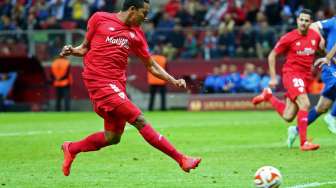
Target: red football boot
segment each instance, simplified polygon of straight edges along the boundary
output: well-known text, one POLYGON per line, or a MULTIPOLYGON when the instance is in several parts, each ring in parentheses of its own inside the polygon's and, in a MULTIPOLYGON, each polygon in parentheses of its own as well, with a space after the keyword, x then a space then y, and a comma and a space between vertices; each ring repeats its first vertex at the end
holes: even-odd
POLYGON ((255 106, 256 105, 262 102, 270 100, 270 99, 272 96, 272 90, 269 88, 265 88, 262 92, 262 93, 257 96, 255 96, 252 100, 252 102, 255 106))
POLYGON ((180 168, 181 166, 182 170, 188 173, 189 173, 191 169, 195 169, 199 164, 201 162, 201 158, 197 157, 195 157, 183 156, 180 163, 180 168))
POLYGON ((308 141, 307 141, 301 146, 301 150, 304 151, 311 151, 316 150, 320 148, 320 145, 318 144, 313 144, 312 142, 308 141))
POLYGON ((76 156, 76 155, 70 153, 69 148, 69 144, 70 146, 71 142, 64 142, 61 147, 62 150, 64 154, 64 159, 62 168, 63 172, 63 173, 65 176, 69 176, 71 167, 71 165, 76 156))

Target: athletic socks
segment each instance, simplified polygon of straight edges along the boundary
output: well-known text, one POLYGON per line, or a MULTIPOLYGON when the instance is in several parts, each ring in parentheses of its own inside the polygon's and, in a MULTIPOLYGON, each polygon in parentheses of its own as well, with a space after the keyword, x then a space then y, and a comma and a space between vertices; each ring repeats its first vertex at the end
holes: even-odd
POLYGON ((305 142, 307 139, 307 134, 308 118, 308 113, 307 111, 299 110, 298 114, 297 115, 297 120, 298 128, 300 139, 300 145, 302 146, 305 142))
POLYGON ((154 147, 166 154, 172 158, 178 163, 180 163, 180 159, 181 161, 183 155, 176 150, 172 144, 171 145, 167 139, 166 139, 160 134, 153 129, 150 124, 147 124, 139 131, 140 133, 146 141, 154 147))
POLYGON ((106 140, 105 137, 104 132, 97 132, 90 135, 84 139, 80 141, 76 142, 71 142, 70 146, 69 147, 69 152, 72 154, 76 154, 80 152, 84 152, 95 151, 99 150, 99 149, 107 146, 110 145, 106 140))
POLYGON ((278 97, 272 96, 270 100, 270 102, 275 109, 278 113, 279 114, 282 116, 285 108, 285 103, 277 98, 278 97))

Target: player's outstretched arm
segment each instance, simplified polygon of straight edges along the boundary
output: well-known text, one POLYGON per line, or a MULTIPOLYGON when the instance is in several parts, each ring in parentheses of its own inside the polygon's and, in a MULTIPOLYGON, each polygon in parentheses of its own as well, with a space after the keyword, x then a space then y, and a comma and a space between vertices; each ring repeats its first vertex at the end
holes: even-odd
POLYGON ((176 79, 168 73, 160 66, 150 57, 150 58, 141 60, 145 63, 145 64, 148 71, 152 73, 155 76, 163 80, 165 80, 170 83, 171 83, 177 87, 187 88, 186 87, 186 83, 184 79, 176 79))
POLYGON ((85 38, 83 42, 80 46, 74 47, 71 45, 66 45, 63 47, 61 53, 60 51, 60 56, 69 56, 71 55, 81 57, 85 55, 89 49, 89 43, 85 38))
POLYGON ((277 55, 275 51, 273 50, 272 50, 269 55, 268 58, 269 70, 271 81, 270 79, 269 85, 271 88, 275 88, 278 83, 276 76, 276 72, 275 68, 276 62, 276 57, 277 55))

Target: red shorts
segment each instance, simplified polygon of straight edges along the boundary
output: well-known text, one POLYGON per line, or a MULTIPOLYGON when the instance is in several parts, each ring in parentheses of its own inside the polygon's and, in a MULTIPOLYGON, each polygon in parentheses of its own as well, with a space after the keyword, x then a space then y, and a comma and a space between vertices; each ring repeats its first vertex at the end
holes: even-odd
POLYGON ((285 96, 289 98, 290 100, 295 101, 296 97, 302 94, 307 94, 308 92, 308 88, 312 80, 310 74, 306 74, 293 72, 286 72, 284 73, 283 74, 283 83, 284 87, 287 91, 285 95, 285 96))
POLYGON ((140 109, 129 100, 126 94, 125 87, 125 83, 121 81, 113 81, 105 82, 89 81, 84 79, 84 82, 89 91, 89 95, 94 107, 94 111, 104 119, 104 126, 105 130, 121 134, 123 133, 126 122, 133 123, 140 114, 142 113, 140 109))
POLYGON ((140 109, 129 100, 125 102, 120 105, 116 107, 111 111, 110 112, 110 107, 108 103, 100 106, 96 105, 98 103, 94 103, 94 111, 104 119, 104 129, 107 131, 114 132, 112 133, 122 134, 124 130, 126 123, 126 122, 133 123, 136 119, 142 113, 140 109))

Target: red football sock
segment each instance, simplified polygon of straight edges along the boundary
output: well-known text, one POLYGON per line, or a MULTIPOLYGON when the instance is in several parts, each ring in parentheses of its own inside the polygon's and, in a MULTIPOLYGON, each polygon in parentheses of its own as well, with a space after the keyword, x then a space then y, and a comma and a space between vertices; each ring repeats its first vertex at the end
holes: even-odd
POLYGON ((298 115, 297 113, 297 118, 298 128, 300 139, 301 146, 305 143, 306 139, 307 132, 308 120, 308 113, 307 111, 299 110, 298 115))
POLYGON ((176 150, 173 145, 169 143, 169 141, 162 136, 162 135, 157 132, 148 124, 146 124, 140 131, 140 133, 146 141, 154 147, 163 152, 175 160, 175 161, 179 163, 181 158, 183 155, 176 150))
POLYGON ((278 113, 279 114, 282 116, 285 108, 285 103, 277 98, 278 97, 272 96, 270 100, 270 101, 272 105, 278 113))
POLYGON ((84 152, 95 151, 99 150, 99 149, 107 146, 110 145, 106 140, 104 134, 104 132, 98 132, 90 135, 84 139, 80 141, 76 142, 71 142, 69 149, 70 153, 75 154, 79 153, 80 152, 84 152))

